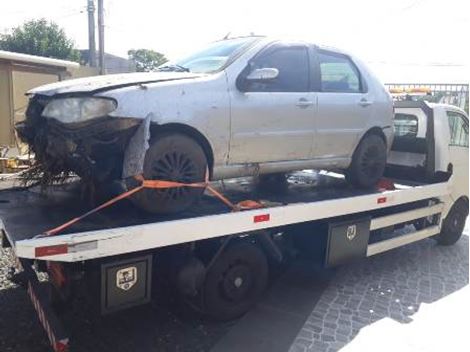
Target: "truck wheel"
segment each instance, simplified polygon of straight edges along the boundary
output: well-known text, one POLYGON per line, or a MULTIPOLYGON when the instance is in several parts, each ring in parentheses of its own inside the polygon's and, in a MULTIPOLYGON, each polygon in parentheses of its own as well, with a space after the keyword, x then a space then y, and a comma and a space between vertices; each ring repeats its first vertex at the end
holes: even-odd
POLYGON ((360 188, 369 188, 374 187, 383 175, 386 163, 387 149, 383 139, 379 136, 372 134, 365 136, 356 149, 353 155, 351 164, 349 168, 346 172, 346 179, 353 185, 360 188))
POLYGON ((442 227, 440 234, 433 237, 440 245, 452 245, 456 243, 460 238, 463 232, 465 225, 466 219, 468 215, 468 204, 462 199, 458 199, 454 204, 447 215, 443 222, 442 227))
POLYGON ((203 308, 204 312, 213 318, 219 320, 230 320, 239 317, 248 311, 256 302, 265 289, 267 284, 268 272, 268 265, 267 260, 263 252, 256 245, 245 242, 233 245, 223 252, 219 256, 207 272, 202 293, 203 308))
MULTIPOLYGON (((204 180, 207 167, 207 161, 204 152, 198 143, 186 135, 176 133, 158 135, 151 140, 149 149, 147 151, 144 162, 144 178, 148 180, 158 180, 175 181, 185 183, 201 182, 204 180)), ((201 188, 179 187, 181 188, 155 189, 145 189, 135 194, 132 198, 133 202, 139 207, 149 212, 163 214, 167 214, 179 212, 184 210, 198 200, 205 190, 201 188)))

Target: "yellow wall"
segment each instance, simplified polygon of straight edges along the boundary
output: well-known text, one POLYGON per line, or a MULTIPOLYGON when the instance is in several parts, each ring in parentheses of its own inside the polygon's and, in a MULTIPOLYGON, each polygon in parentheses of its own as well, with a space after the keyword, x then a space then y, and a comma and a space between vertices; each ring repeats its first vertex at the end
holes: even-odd
POLYGON ((10 74, 9 67, 0 64, 0 146, 5 145, 11 145, 12 141, 11 139, 12 125, 11 117, 12 115, 11 103, 12 99, 11 97, 10 74))
POLYGON ((13 96, 14 122, 20 121, 24 119, 24 113, 25 113, 28 101, 28 97, 24 94, 31 89, 45 84, 54 82, 58 81, 58 74, 42 73, 22 71, 12 71, 13 83, 13 96))

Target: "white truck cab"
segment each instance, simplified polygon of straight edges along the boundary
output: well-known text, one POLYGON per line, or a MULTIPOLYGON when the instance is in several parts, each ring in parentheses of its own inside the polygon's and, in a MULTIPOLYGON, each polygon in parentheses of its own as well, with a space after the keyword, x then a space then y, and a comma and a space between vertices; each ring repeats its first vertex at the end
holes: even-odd
POLYGON ((468 115, 461 109, 455 106, 444 104, 430 103, 423 101, 401 101, 395 103, 395 136, 388 161, 387 175, 410 178, 418 182, 443 182, 448 181, 449 193, 443 200, 444 208, 442 213, 444 221, 442 226, 453 224, 459 228, 464 226, 465 218, 468 213, 469 193, 469 128, 468 115), (459 214, 458 219, 454 218, 455 213, 459 214), (449 214, 453 208, 454 214, 449 214))

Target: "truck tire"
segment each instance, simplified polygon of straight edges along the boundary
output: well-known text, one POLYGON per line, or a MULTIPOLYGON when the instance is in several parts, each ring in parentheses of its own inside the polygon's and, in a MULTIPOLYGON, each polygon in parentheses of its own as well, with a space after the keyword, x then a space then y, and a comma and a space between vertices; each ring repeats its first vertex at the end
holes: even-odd
POLYGON ((384 141, 380 136, 373 134, 369 134, 364 137, 356 149, 353 155, 351 164, 349 168, 346 172, 346 179, 354 186, 360 188, 370 188, 374 187, 383 175, 386 163, 387 149, 384 141))
POLYGON ((454 203, 446 217, 443 221, 441 232, 433 238, 441 245, 452 245, 456 243, 460 238, 463 232, 465 225, 466 219, 468 215, 468 205, 463 199, 459 199, 454 203))
POLYGON ((261 249, 254 244, 246 242, 240 242, 224 250, 207 271, 202 293, 203 312, 217 320, 225 321, 237 318, 247 312, 256 302, 265 289, 267 284, 268 274, 268 263, 265 255, 261 249))
MULTIPOLYGON (((207 168, 207 161, 203 150, 198 143, 186 135, 177 133, 167 133, 155 136, 150 142, 150 146, 145 157, 143 175, 146 180, 158 180, 175 181, 184 183, 203 182, 207 168)), ((157 189, 145 189, 137 193, 131 198, 134 204, 146 211, 159 214, 168 214, 180 212, 186 209, 199 199, 205 188, 199 188, 181 187, 179 188, 157 189)))

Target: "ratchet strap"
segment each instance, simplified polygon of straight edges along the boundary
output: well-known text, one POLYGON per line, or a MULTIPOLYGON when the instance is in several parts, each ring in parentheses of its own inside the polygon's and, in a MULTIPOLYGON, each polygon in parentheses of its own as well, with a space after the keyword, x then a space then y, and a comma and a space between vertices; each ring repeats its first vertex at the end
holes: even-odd
POLYGON ((205 182, 187 183, 183 183, 174 181, 156 180, 145 180, 143 176, 139 175, 134 177, 140 184, 136 187, 129 190, 109 200, 95 208, 77 217, 70 220, 65 223, 47 231, 42 234, 41 237, 53 236, 58 234, 62 231, 85 218, 97 212, 110 206, 119 201, 129 197, 134 194, 144 189, 163 189, 185 187, 200 188, 204 188, 230 208, 234 212, 244 210, 256 209, 264 207, 261 203, 251 200, 246 200, 235 204, 210 185, 208 171, 206 171, 205 182))

